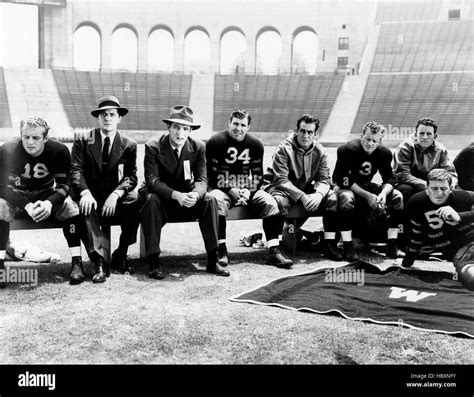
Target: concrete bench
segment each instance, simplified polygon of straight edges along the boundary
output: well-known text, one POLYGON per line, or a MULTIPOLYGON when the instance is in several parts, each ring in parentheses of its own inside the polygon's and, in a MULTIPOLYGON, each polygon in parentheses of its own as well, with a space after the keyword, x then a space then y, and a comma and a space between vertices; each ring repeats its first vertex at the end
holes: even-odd
MULTIPOLYGON (((282 238, 285 249, 294 254, 295 254, 297 244, 296 239, 296 223, 298 218, 321 217, 320 213, 307 213, 302 206, 298 204, 292 207, 286 217, 288 226, 283 230, 283 234, 282 238)), ((28 219, 19 219, 13 221, 10 225, 10 230, 36 230, 62 228, 62 224, 55 220, 48 220, 38 223, 28 219)), ((247 207, 233 207, 230 211, 227 221, 232 221, 256 219, 260 219, 247 207)), ((120 226, 117 224, 111 224, 103 223, 101 228, 108 238, 109 244, 109 252, 112 252, 110 245, 111 237, 111 226, 120 226)), ((140 225, 140 257, 145 259, 145 248, 143 231, 140 225)))

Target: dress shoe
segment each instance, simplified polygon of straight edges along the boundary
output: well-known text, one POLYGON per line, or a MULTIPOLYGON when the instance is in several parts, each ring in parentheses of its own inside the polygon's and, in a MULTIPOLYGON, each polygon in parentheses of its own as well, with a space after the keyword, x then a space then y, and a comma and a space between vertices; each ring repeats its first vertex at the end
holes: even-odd
POLYGON ((164 279, 165 278, 165 274, 161 269, 158 259, 154 259, 150 264, 150 270, 148 274, 149 277, 153 279, 160 280, 164 279))
POLYGON ((323 248, 322 252, 326 258, 335 261, 342 261, 344 258, 342 254, 337 248, 336 240, 334 239, 327 239, 329 240, 324 240, 323 248))
POLYGON ((226 277, 230 276, 230 272, 226 269, 221 266, 215 261, 208 261, 206 268, 206 272, 220 276, 226 277))
POLYGON ((128 256, 122 252, 117 249, 113 252, 111 262, 111 267, 117 270, 121 273, 123 274, 127 273, 131 275, 131 274, 135 273, 134 272, 133 268, 129 265, 128 256))
POLYGON ((354 247, 352 241, 346 241, 348 242, 343 242, 343 249, 344 257, 347 261, 352 262, 353 262, 359 259, 359 256, 354 249, 354 247))
POLYGON ((72 265, 70 277, 70 284, 72 285, 76 285, 82 283, 85 279, 85 278, 82 261, 81 257, 73 257, 72 261, 72 265))
POLYGON ((221 243, 223 244, 219 244, 218 251, 218 263, 219 265, 224 267, 228 266, 229 260, 228 262, 228 257, 227 248, 225 243, 221 243))
POLYGON ((280 268, 289 269, 293 265, 293 261, 287 256, 283 249, 279 246, 269 247, 268 253, 265 259, 264 263, 268 265, 272 265, 280 268))
POLYGON ((405 253, 399 249, 397 245, 396 246, 396 241, 388 240, 388 244, 386 248, 386 254, 388 258, 396 259, 405 257, 405 253))
POLYGON ((105 282, 107 277, 108 277, 107 273, 107 269, 108 267, 105 263, 102 257, 94 263, 94 274, 92 278, 93 283, 101 283, 105 282))

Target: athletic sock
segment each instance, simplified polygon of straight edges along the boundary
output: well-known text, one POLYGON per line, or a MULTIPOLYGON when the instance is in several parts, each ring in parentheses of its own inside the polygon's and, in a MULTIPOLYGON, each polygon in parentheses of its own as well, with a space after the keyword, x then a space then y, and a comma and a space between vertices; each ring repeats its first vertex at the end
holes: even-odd
POLYGON ((279 236, 282 232, 284 221, 284 217, 280 215, 273 215, 275 216, 266 217, 262 219, 263 228, 267 242, 276 239, 278 240, 279 236))
POLYGON ((75 247, 79 247, 80 249, 81 244, 79 227, 79 216, 75 216, 65 221, 63 227, 63 233, 68 244, 69 248, 75 247))
POLYGON ((348 242, 352 241, 352 230, 348 230, 350 231, 341 231, 341 238, 343 242, 348 242))
POLYGON ((8 238, 9 240, 10 225, 9 223, 4 221, 0 221, 0 250, 5 251, 7 246, 8 238))
POLYGON ((218 219, 219 223, 218 236, 218 240, 224 240, 225 243, 226 237, 226 217, 224 216, 219 215, 218 219))

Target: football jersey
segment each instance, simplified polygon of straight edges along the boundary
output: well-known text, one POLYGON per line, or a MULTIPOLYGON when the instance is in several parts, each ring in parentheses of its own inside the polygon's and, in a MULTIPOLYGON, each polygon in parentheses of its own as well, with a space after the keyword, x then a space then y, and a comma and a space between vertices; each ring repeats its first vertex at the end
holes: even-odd
POLYGON ((54 204, 64 199, 69 194, 69 176, 71 160, 70 154, 68 148, 63 144, 53 139, 48 139, 45 144, 43 152, 37 157, 30 156, 25 150, 19 137, 0 146, 0 162, 1 166, 0 173, 0 196, 4 198, 15 206, 24 207, 28 201, 24 196, 16 193, 21 191, 30 192, 38 192, 53 188, 51 196, 46 198, 54 204))
POLYGON ((408 254, 417 255, 423 246, 427 245, 432 247, 433 251, 442 251, 448 259, 452 257, 457 250, 473 240, 474 242, 474 230, 471 222, 474 221, 474 211, 471 210, 473 204, 473 200, 469 193, 461 190, 454 190, 450 195, 446 203, 439 205, 432 202, 425 191, 417 193, 410 198, 406 207, 407 216, 409 217, 411 226, 410 237, 408 247, 408 254), (450 206, 461 215, 461 222, 456 225, 437 216, 436 211, 440 208, 445 206, 450 206))
POLYGON ((355 183, 362 187, 372 181, 375 174, 380 171, 383 183, 389 183, 393 185, 394 179, 391 163, 392 161, 392 154, 389 148, 382 146, 378 146, 370 155, 363 149, 360 139, 354 139, 341 146, 337 150, 337 158, 335 168, 333 174, 333 181, 341 188, 347 189, 355 183))
POLYGON ((257 139, 247 134, 242 141, 237 141, 231 137, 227 130, 218 133, 213 136, 207 141, 206 148, 207 172, 210 188, 227 191, 233 188, 246 188, 253 192, 257 191, 263 181, 263 158, 264 148, 262 143, 257 139))

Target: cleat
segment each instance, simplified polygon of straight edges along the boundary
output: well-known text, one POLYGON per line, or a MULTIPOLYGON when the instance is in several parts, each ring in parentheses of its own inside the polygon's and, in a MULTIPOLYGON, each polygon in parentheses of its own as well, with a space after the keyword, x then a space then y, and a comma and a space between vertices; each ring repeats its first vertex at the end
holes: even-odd
POLYGON ((70 284, 73 285, 77 285, 85 281, 85 277, 83 267, 82 261, 81 257, 74 257, 72 260, 72 264, 70 278, 70 284))
POLYGON ((347 241, 349 242, 343 242, 343 249, 344 257, 347 261, 352 262, 353 262, 359 259, 359 256, 354 249, 352 241, 347 241))
POLYGON ((337 248, 336 241, 334 240, 323 240, 324 242, 322 252, 325 257, 331 260, 336 261, 342 261, 344 258, 342 254, 337 248))
POLYGON ((405 253, 399 249, 395 243, 396 242, 391 242, 390 239, 386 248, 386 253, 387 257, 392 259, 403 258, 405 255, 405 253))

